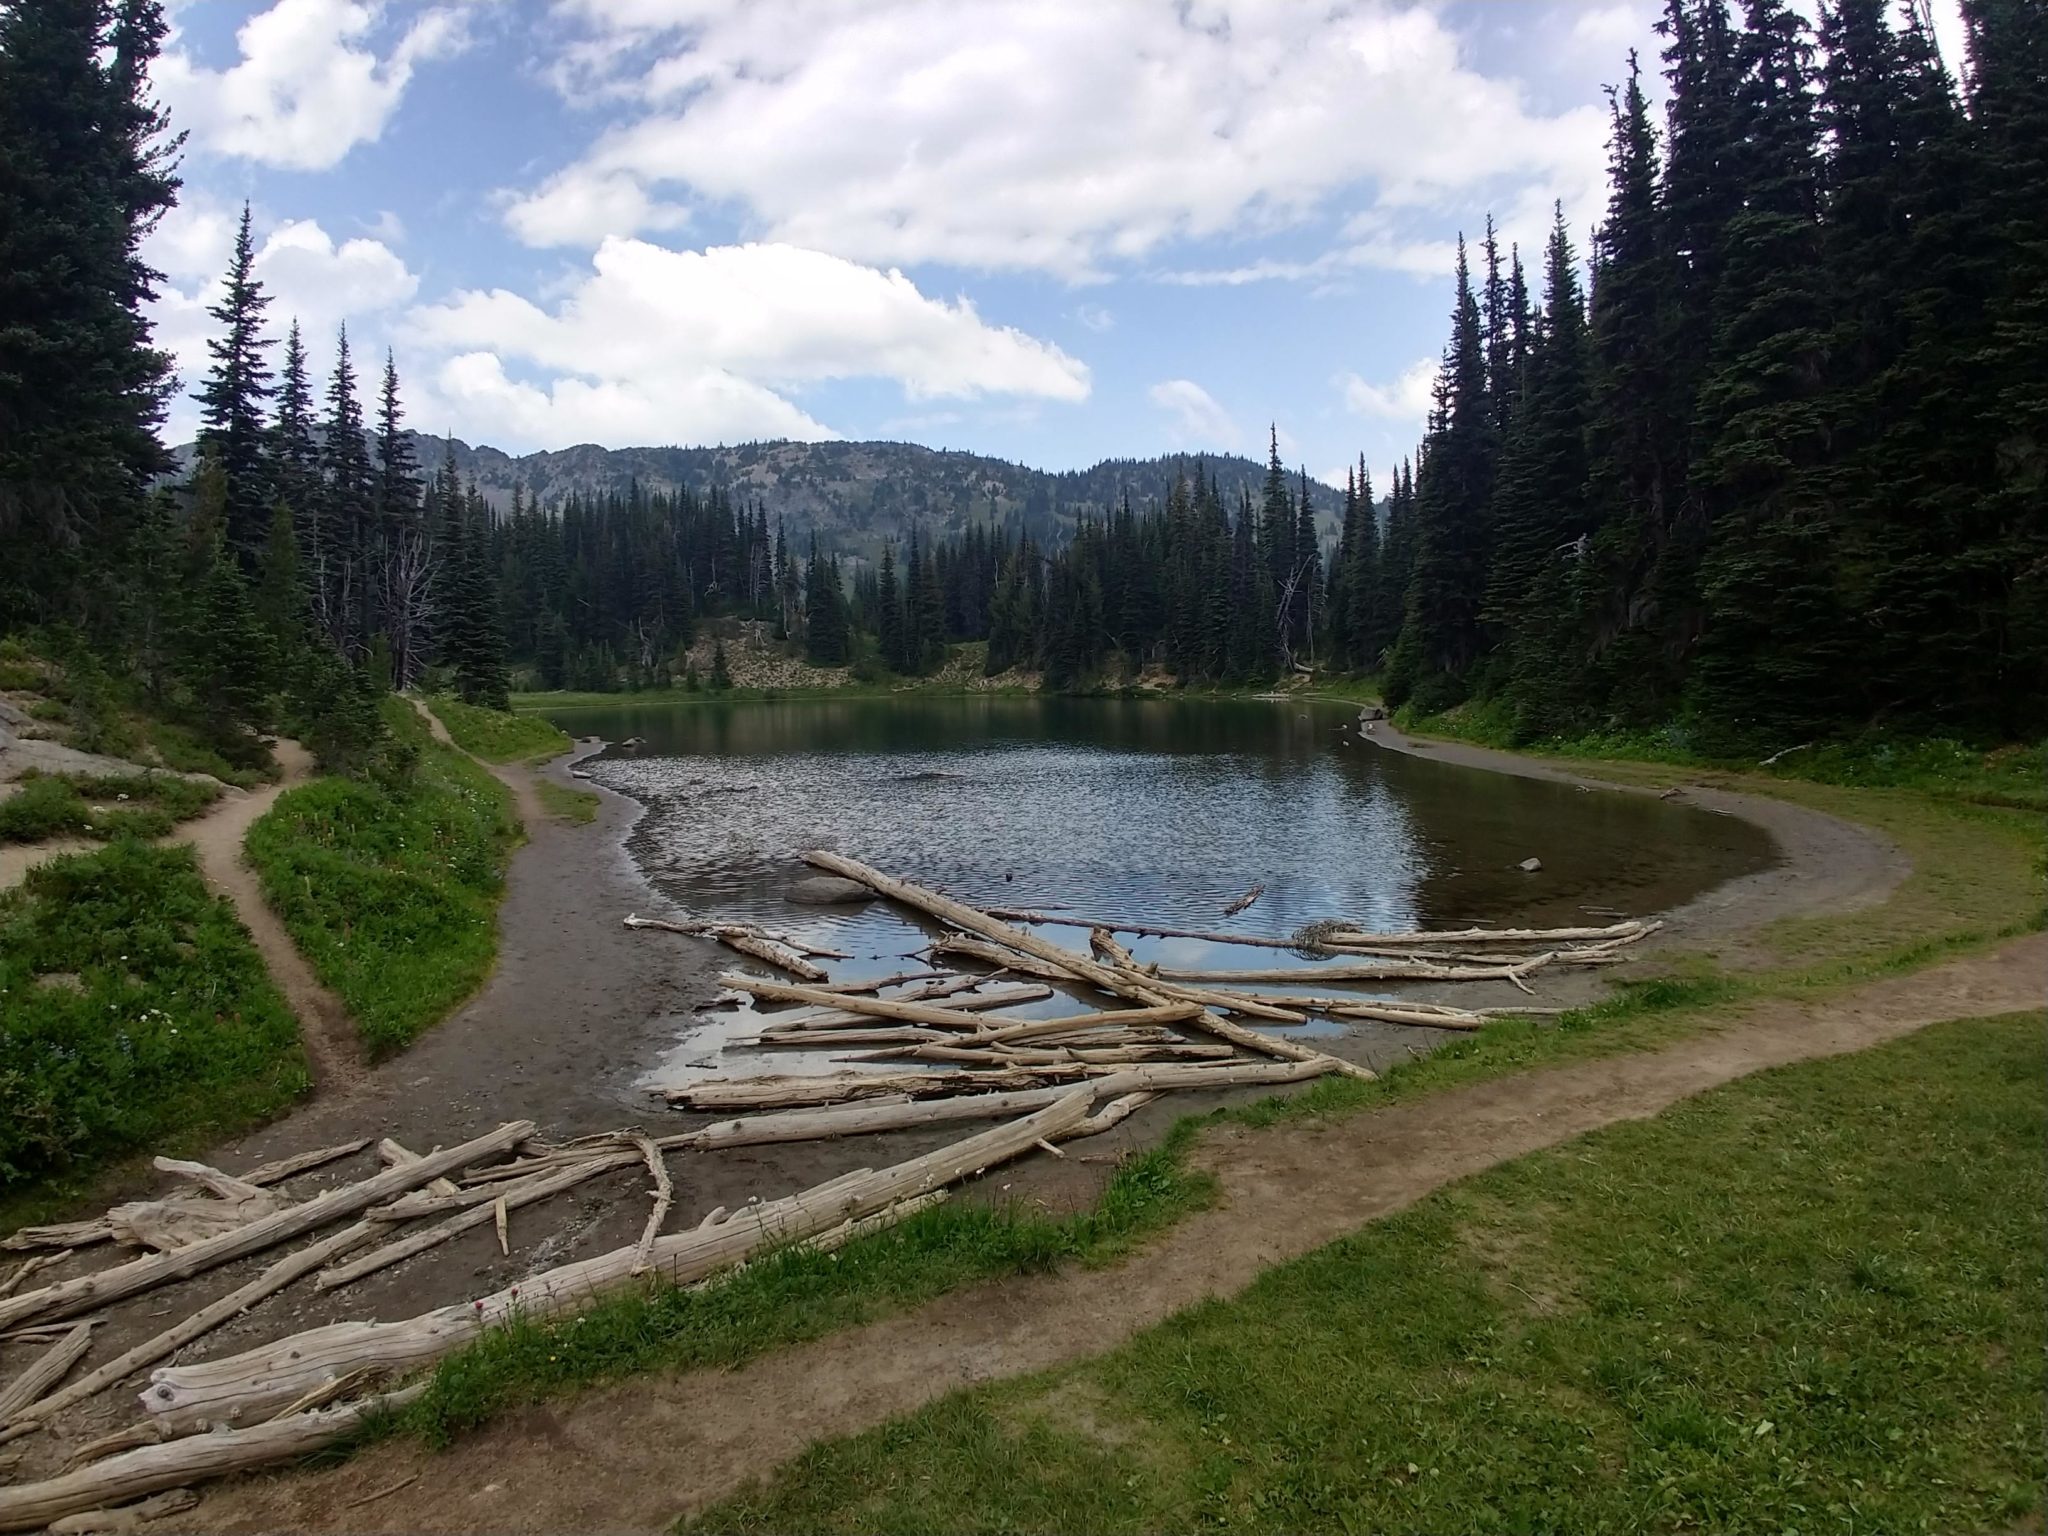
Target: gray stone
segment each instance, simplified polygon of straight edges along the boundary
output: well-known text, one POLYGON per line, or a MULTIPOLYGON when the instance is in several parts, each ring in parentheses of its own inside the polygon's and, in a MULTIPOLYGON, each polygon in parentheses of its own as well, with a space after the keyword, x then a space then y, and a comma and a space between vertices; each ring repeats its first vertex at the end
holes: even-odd
POLYGON ((858 882, 835 876, 819 875, 799 880, 785 893, 791 902, 808 905, 858 904, 874 899, 874 892, 858 882))
POLYGON ((1536 857, 1531 857, 1521 861, 1518 867, 1523 871, 1531 873, 1538 872, 1543 868, 1542 861, 1536 857))

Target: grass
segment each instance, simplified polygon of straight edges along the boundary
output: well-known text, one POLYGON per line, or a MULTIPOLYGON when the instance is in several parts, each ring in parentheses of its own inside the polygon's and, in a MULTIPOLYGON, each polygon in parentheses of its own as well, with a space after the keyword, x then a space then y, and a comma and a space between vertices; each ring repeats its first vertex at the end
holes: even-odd
POLYGON ((568 750, 572 744, 568 736, 548 722, 531 716, 477 707, 448 695, 431 697, 428 704, 457 744, 471 754, 494 763, 529 762, 550 758, 568 750))
POLYGON ((187 848, 154 848, 128 839, 98 851, 54 860, 30 871, 23 885, 0 896, 0 1194, 0 1227, 35 1219, 124 1152, 188 1147, 239 1130, 278 1111, 310 1086, 294 1021, 229 903, 208 894, 187 848))
POLYGON ((2042 1016, 1947 1024, 1878 1050, 1771 1072, 1455 1184, 1411 1209, 1265 1275, 1241 1297, 1192 1307, 1110 1355, 1051 1373, 955 1393, 883 1428, 814 1447, 767 1482, 701 1515, 689 1531, 1554 1531, 1889 1532, 2011 1529, 2039 1508, 2044 1334, 2042 1016))
POLYGON ((549 815, 559 820, 580 824, 587 824, 595 820, 600 806, 599 796, 592 792, 568 787, 540 777, 535 782, 540 801, 549 815))
POLYGON ((127 836, 150 838, 167 834, 177 823, 201 812, 220 792, 211 784, 172 776, 141 774, 104 776, 30 774, 21 780, 18 790, 0 802, 0 843, 29 843, 62 836, 81 836, 105 841, 127 836))
POLYGON ((1986 749, 1947 738, 1913 737, 1873 731, 1841 740, 1792 745, 1767 766, 1757 759, 1733 760, 1698 751, 1684 725, 1517 742, 1510 712, 1496 704, 1470 703, 1434 716, 1415 717, 1406 709, 1396 716, 1404 729, 1530 754, 1739 772, 1778 781, 1797 781, 1865 789, 1912 790, 1939 799, 2035 811, 2048 810, 2048 742, 1986 749))
POLYGON ((508 857, 520 839, 520 829, 505 789, 472 759, 432 741, 423 720, 404 700, 390 697, 383 706, 387 725, 420 753, 412 780, 393 790, 343 779, 324 779, 290 791, 252 828, 245 845, 269 900, 320 979, 343 999, 373 1057, 396 1052, 476 991, 493 967, 497 944, 495 913, 508 857))
POLYGON ((957 1286, 998 1276, 1046 1270, 1065 1262, 1107 1264, 1144 1236, 1212 1198, 1213 1181, 1182 1166, 1193 1124, 1161 1145, 1120 1165, 1092 1210, 1059 1219, 1020 1207, 953 1201, 827 1254, 788 1248, 751 1263, 722 1282, 698 1292, 670 1287, 614 1295, 576 1318, 548 1323, 519 1323, 494 1331, 440 1365, 424 1394, 382 1430, 415 1434, 438 1446, 510 1407, 638 1371, 733 1365, 775 1347, 811 1338, 922 1302, 957 1286))

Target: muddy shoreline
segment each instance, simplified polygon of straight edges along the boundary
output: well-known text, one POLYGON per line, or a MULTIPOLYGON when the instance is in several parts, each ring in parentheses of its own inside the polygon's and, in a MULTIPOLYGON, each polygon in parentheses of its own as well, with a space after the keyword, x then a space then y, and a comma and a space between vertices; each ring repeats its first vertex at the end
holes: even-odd
MULTIPOLYGON (((478 995, 408 1050, 269 1126, 213 1150, 208 1160, 229 1170, 354 1137, 394 1137, 417 1152, 456 1143, 509 1119, 533 1119, 555 1141, 640 1123, 666 1133, 710 1118, 673 1114, 637 1085, 644 1069, 712 993, 731 958, 707 942, 622 927, 625 914, 669 911, 625 850, 642 805, 570 773, 575 763, 601 748, 591 743, 533 774, 597 793, 601 809, 590 825, 538 819, 512 861, 500 914, 500 963, 478 995)), ((198 1343, 189 1358, 217 1358, 302 1328, 353 1318, 400 1318, 493 1290, 535 1270, 613 1249, 635 1238, 646 1213, 645 1173, 632 1169, 512 1215, 510 1255, 501 1255, 489 1224, 333 1294, 297 1286, 198 1343)), ((1698 788, 1694 802, 1754 821, 1773 837, 1782 855, 1774 867, 1727 883, 1668 915, 1669 933, 1643 951, 1648 963, 1669 943, 1713 940, 1791 913, 1846 909, 1880 902, 1906 873, 1905 860, 1877 834, 1816 812, 1759 797, 1698 788)), ((676 1196, 670 1229, 692 1225, 711 1209, 784 1194, 858 1167, 880 1167, 956 1139, 957 1126, 926 1131, 672 1156, 676 1196)), ((1064 1161, 1038 1156, 998 1171, 962 1196, 1069 1211, 1091 1204, 1125 1153, 1154 1144, 1179 1116, 1272 1090, 1167 1095, 1064 1161)), ((100 1333, 92 1359, 104 1360, 244 1281, 263 1264, 258 1258, 119 1307, 100 1333)), ((18 1478, 47 1473, 81 1442, 132 1420, 141 1380, 108 1391, 24 1443, 18 1478)), ((1317 1044, 1380 1070, 1449 1038, 1446 1032, 1364 1024, 1317 1044)), ((1415 744, 1382 723, 1371 734, 1379 745, 1501 771, 1570 780, 1604 792, 1635 793, 1535 761, 1448 743, 1415 744)), ((1604 983, 1584 972, 1547 978, 1545 1002, 1572 1003, 1598 996, 1604 983)), ((299 1197, 374 1168, 368 1152, 291 1186, 299 1197)), ((1457 1000, 1482 1006, 1516 997, 1506 984, 1462 987, 1457 1000)), ((67 1264, 60 1276, 100 1266, 102 1256, 67 1264)))

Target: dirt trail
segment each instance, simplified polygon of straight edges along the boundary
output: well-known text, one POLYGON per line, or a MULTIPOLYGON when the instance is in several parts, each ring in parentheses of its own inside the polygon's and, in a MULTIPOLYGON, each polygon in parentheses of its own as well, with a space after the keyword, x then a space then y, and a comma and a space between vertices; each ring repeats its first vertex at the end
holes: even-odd
POLYGON ((1943 1020, 2040 1007, 2048 936, 2039 934, 1899 980, 1887 980, 1819 1004, 1762 1003, 1729 1026, 1654 1052, 1628 1054, 1495 1080, 1332 1123, 1213 1134, 1199 1153, 1224 1190, 1219 1206, 1183 1222, 1130 1261, 1107 1271, 1070 1270, 971 1288, 906 1315, 766 1356, 733 1372, 641 1377, 501 1420, 437 1457, 410 1443, 376 1446, 342 1468, 258 1478, 221 1488, 171 1528, 214 1531, 654 1532, 768 1472, 818 1439, 863 1430, 965 1384, 1032 1371, 1101 1352, 1194 1301, 1236 1293, 1263 1271, 1410 1204, 1452 1180, 1618 1121, 1650 1117, 1679 1100, 1765 1068, 1864 1049, 1943 1020), (362 1492, 417 1478, 373 1507, 361 1507, 362 1492))
MULTIPOLYGON (((341 1001, 320 983, 265 900, 256 873, 243 862, 242 849, 247 832, 287 790, 311 778, 314 767, 312 756, 298 742, 280 737, 272 748, 282 772, 278 781, 248 792, 229 788, 209 808, 156 841, 157 846, 189 845, 194 849, 202 875, 213 890, 231 901, 297 1020, 308 1063, 319 1092, 349 1091, 362 1080, 363 1064, 357 1032, 341 1001)), ((63 855, 98 848, 103 844, 66 839, 0 849, 0 890, 20 883, 34 867, 63 855)))
POLYGON ((435 741, 467 756, 497 779, 513 796, 517 813, 530 839, 548 816, 540 800, 534 774, 519 766, 494 764, 483 758, 469 753, 457 743, 425 700, 417 695, 408 693, 404 696, 421 717, 435 741))

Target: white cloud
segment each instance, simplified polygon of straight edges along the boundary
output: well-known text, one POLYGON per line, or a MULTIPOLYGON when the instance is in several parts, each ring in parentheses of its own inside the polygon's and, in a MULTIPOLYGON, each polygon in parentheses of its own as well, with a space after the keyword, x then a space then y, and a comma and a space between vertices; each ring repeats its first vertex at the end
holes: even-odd
POLYGON ((1347 409, 1361 416, 1420 426, 1431 407, 1439 365, 1435 358, 1424 358, 1412 364, 1392 383, 1383 385, 1371 383, 1354 373, 1342 374, 1337 381, 1347 409))
POLYGON ((1148 398, 1170 416, 1172 446, 1233 450, 1242 443, 1242 434, 1226 410, 1202 387, 1190 380, 1177 378, 1156 383, 1148 389, 1148 398))
POLYGON ((367 0, 279 0, 243 24, 237 34, 240 61, 222 71, 206 68, 173 40, 156 64, 152 77, 179 126, 204 150, 288 169, 321 170, 337 164, 356 144, 377 140, 394 114, 419 64, 459 52, 466 42, 463 1, 421 12, 380 59, 370 39, 382 7, 367 0))
MULTIPOLYGON (((269 332, 279 339, 297 317, 312 355, 323 358, 338 326, 348 321, 358 341, 386 314, 415 297, 419 281, 397 254, 379 241, 360 237, 338 243, 314 220, 287 220, 270 229, 257 245, 253 272, 270 296, 269 332)), ((231 257, 238 215, 202 194, 189 196, 168 214, 145 246, 144 256, 167 275, 152 312, 157 344, 171 353, 185 387, 194 385, 210 363, 205 343, 220 329, 206 310, 219 299, 222 276, 231 257)), ((196 410, 182 396, 173 402, 164 432, 170 442, 186 441, 196 432, 196 410)))
MULTIPOLYGON (((510 228, 533 244, 586 243, 677 215, 685 202, 732 208, 760 235, 860 260, 1046 270, 1079 280, 1194 238, 1270 232, 1361 203, 1408 217, 1471 207, 1491 189, 1529 185, 1538 204, 1596 207, 1604 160, 1605 114, 1592 104, 1551 116, 1531 108, 1516 82, 1479 74, 1450 24, 1427 5, 1368 0, 1305 7, 1294 0, 987 0, 970 7, 934 0, 556 0, 559 13, 588 32, 616 87, 637 97, 642 114, 602 136, 575 162, 508 204, 510 228)), ((1402 240, 1390 233, 1384 245, 1359 240, 1352 261, 1403 256, 1402 240)))
POLYGON ((923 295, 907 277, 784 245, 753 245, 677 251, 637 240, 610 239, 594 255, 591 271, 547 309, 506 290, 466 291, 412 313, 408 331, 418 342, 454 356, 435 375, 434 389, 464 431, 481 422, 522 446, 556 446, 589 438, 610 443, 829 436, 830 430, 779 392, 854 377, 893 380, 911 401, 1005 395, 1069 402, 1087 398, 1088 369, 1058 349, 1014 329, 985 323, 966 299, 944 301, 923 295), (550 380, 544 387, 514 379, 507 362, 550 380))
POLYGON ((1107 307, 1085 303, 1078 306, 1074 313, 1076 319, 1089 330, 1098 333, 1105 333, 1113 329, 1116 323, 1114 314, 1107 307))

